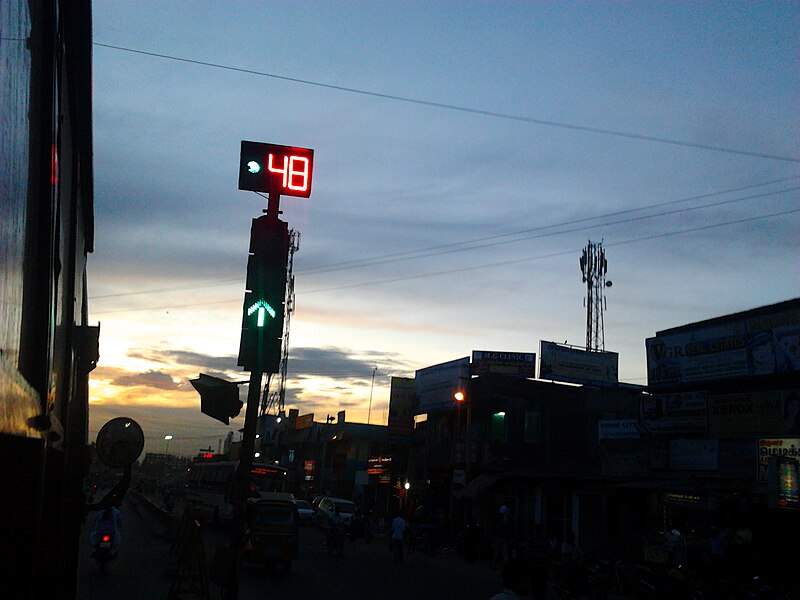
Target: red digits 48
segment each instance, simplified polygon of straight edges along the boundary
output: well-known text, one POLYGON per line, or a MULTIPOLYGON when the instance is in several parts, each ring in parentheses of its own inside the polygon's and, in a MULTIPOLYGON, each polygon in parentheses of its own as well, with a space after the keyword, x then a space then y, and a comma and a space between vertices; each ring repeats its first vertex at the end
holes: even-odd
POLYGON ((282 168, 276 168, 273 164, 274 156, 271 152, 268 156, 268 170, 273 173, 282 173, 282 185, 284 188, 296 191, 305 191, 308 189, 309 167, 309 159, 305 157, 284 155, 282 168), (299 177, 299 184, 297 182, 299 177))

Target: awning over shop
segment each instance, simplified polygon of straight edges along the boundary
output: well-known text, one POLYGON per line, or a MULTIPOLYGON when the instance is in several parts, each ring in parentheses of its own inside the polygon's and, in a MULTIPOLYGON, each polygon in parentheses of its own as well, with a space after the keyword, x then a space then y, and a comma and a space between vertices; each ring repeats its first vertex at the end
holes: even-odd
POLYGON ((548 468, 525 468, 501 472, 482 473, 472 480, 462 489, 453 492, 453 496, 458 499, 467 498, 474 499, 501 480, 552 482, 569 482, 578 483, 605 482, 606 478, 595 476, 573 471, 548 468))
POLYGON ((507 473, 483 473, 472 480, 461 490, 457 490, 453 492, 453 496, 459 499, 467 498, 474 499, 478 497, 483 492, 496 483, 498 480, 507 475, 507 473))

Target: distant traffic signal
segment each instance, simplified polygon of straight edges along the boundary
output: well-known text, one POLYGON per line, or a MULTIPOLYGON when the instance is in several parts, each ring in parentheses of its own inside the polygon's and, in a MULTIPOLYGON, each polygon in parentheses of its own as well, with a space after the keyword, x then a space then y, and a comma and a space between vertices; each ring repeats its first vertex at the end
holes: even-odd
POLYGON ((246 290, 243 307, 243 315, 238 364, 248 371, 278 373, 282 352, 289 243, 288 227, 286 223, 266 215, 253 220, 251 229, 250 254, 247 267, 246 290))
POLYGON ((310 196, 313 170, 313 149, 295 147, 246 141, 241 141, 239 176, 239 189, 253 191, 308 198, 310 196))
POLYGON ((243 405, 239 398, 239 392, 237 383, 204 374, 200 374, 198 379, 189 380, 193 387, 197 390, 201 397, 201 412, 228 425, 229 419, 238 416, 243 405))

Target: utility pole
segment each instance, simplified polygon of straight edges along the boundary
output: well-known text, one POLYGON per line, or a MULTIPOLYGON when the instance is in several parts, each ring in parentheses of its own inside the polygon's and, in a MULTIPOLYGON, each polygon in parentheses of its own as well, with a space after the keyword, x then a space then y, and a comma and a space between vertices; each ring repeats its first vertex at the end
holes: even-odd
POLYGON ((612 281, 606 280, 607 266, 607 259, 601 242, 595 244, 590 240, 584 249, 580 261, 580 267, 582 274, 582 280, 587 286, 587 296, 584 302, 587 310, 586 319, 586 351, 605 351, 603 314, 606 300, 602 290, 607 287, 611 287, 612 281))

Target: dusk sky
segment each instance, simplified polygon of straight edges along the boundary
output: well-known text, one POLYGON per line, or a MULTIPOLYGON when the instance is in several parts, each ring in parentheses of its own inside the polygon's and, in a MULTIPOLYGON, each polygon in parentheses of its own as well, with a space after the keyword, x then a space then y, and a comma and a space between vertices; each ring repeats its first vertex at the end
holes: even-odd
POLYGON ((236 366, 250 224, 267 205, 264 197, 237 189, 239 146, 242 139, 315 149, 314 187, 310 199, 282 197, 283 218, 301 237, 294 259, 297 304, 291 322, 286 406, 320 419, 345 409, 349 421, 366 422, 372 394, 371 423, 385 423, 390 378, 483 350, 538 353, 540 340, 584 344, 586 313, 578 258, 589 240, 604 243, 609 265, 604 347, 619 354, 620 381, 646 385, 645 339, 655 331, 797 297, 800 280, 800 163, 800 2, 470 2, 97 1, 94 10, 94 151, 96 242, 89 264, 90 317, 101 324, 99 365, 91 376, 91 436, 109 418, 124 415, 140 421, 147 438, 146 451, 163 452, 170 433, 170 451, 191 455, 242 427, 244 410, 228 427, 200 413, 198 395, 188 382, 202 372, 241 381, 249 376, 236 366))

